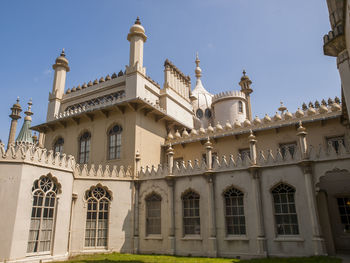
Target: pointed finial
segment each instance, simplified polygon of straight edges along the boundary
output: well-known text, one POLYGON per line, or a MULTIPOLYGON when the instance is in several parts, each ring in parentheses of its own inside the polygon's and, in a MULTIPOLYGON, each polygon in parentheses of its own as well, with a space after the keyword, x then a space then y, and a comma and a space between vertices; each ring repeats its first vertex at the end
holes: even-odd
POLYGON ((141 23, 138 15, 135 22, 135 24, 141 25, 141 23))
POLYGON ((286 109, 287 109, 284 105, 282 101, 280 101, 280 105, 281 105, 278 109, 281 113, 282 115, 286 109))
POLYGON ((247 75, 246 74, 246 72, 244 68, 242 74, 243 72, 243 76, 247 75))
POLYGON ((20 98, 19 100, 19 95, 16 100, 17 104, 19 104, 20 98))
POLYGON ((61 52, 60 56, 65 57, 65 52, 64 47, 61 52))
POLYGON ((28 110, 30 113, 31 109, 33 102, 32 104, 32 99, 31 97, 28 103, 28 110))
POLYGON ((196 52, 196 61, 195 59, 196 66, 195 73, 197 78, 200 78, 201 76, 201 68, 199 66, 200 61, 198 56, 198 52, 196 52))

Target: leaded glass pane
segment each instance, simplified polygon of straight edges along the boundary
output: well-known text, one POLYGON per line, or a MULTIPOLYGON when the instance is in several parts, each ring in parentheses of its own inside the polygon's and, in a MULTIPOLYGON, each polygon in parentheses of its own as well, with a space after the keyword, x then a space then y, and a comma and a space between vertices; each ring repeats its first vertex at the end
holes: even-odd
POLYGON ((184 195, 183 195, 182 199, 183 203, 183 217, 184 235, 195 234, 200 234, 200 217, 199 202, 199 198, 200 198, 198 194, 192 191, 189 191, 189 192, 184 195))
POLYGON ((245 235, 246 233, 245 221, 243 201, 243 193, 237 189, 232 187, 224 192, 225 204, 226 208, 225 209, 226 212, 225 216, 226 224, 226 235, 245 235))

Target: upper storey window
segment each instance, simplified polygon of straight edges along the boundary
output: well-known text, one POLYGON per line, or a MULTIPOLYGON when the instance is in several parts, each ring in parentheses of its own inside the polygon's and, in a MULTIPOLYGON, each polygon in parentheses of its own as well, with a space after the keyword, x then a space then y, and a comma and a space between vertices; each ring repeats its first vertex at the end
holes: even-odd
POLYGON ((108 158, 111 159, 119 159, 121 155, 121 139, 122 127, 119 125, 115 125, 109 130, 108 139, 108 158))
POLYGON ((79 163, 83 164, 88 162, 89 161, 90 145, 91 136, 90 132, 84 132, 81 136, 79 140, 79 163))
POLYGON ((202 109, 197 109, 196 114, 197 118, 201 119, 203 117, 203 113, 202 109))
POLYGON ((56 153, 58 152, 62 154, 63 153, 64 139, 61 137, 60 137, 55 141, 54 146, 54 152, 56 153))
POLYGON ((336 136, 338 137, 333 137, 327 138, 327 142, 329 148, 331 145, 338 154, 340 146, 341 145, 345 146, 344 140, 344 136, 336 136))
POLYGON ((243 104, 240 100, 238 103, 238 111, 239 113, 243 113, 243 104))

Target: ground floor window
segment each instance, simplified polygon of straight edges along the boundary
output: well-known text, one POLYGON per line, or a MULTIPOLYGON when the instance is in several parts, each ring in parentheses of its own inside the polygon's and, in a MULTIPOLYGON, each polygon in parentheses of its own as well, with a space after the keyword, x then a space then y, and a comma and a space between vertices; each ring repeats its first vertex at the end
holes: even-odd
POLYGON ((155 193, 153 193, 147 197, 146 198, 146 233, 147 235, 154 234, 161 234, 161 196, 155 193))
POLYGON ((350 233, 350 197, 338 197, 337 200, 338 207, 340 216, 341 224, 343 225, 345 234, 346 233, 350 233))
POLYGON ((200 211, 199 204, 200 196, 196 193, 194 191, 190 190, 185 193, 182 197, 183 205, 183 219, 184 235, 199 234, 200 234, 200 211))

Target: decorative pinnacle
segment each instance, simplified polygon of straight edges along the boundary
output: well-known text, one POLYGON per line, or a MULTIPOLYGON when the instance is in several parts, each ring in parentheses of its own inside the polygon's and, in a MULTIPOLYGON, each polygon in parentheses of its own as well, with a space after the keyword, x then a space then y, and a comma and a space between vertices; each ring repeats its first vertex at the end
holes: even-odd
POLYGON ((246 76, 246 72, 244 68, 242 74, 243 72, 243 76, 246 76))
POLYGON ((196 77, 197 78, 199 79, 201 76, 201 68, 199 66, 200 61, 198 56, 198 52, 196 52, 196 57, 195 64, 196 62, 196 67, 195 71, 196 77))
POLYGON ((277 109, 282 112, 280 113, 283 114, 283 113, 287 108, 284 106, 282 101, 280 102, 281 106, 277 109))
POLYGON ((138 15, 134 24, 142 25, 141 24, 139 17, 138 15))
POLYGON ((65 57, 65 51, 63 47, 60 55, 60 56, 65 57))
POLYGON ((33 105, 32 100, 31 98, 28 103, 28 108, 26 112, 24 113, 28 116, 34 115, 33 114, 32 110, 31 112, 32 103, 33 105))
POLYGON ((16 100, 17 104, 19 104, 20 98, 19 100, 19 95, 16 100))

